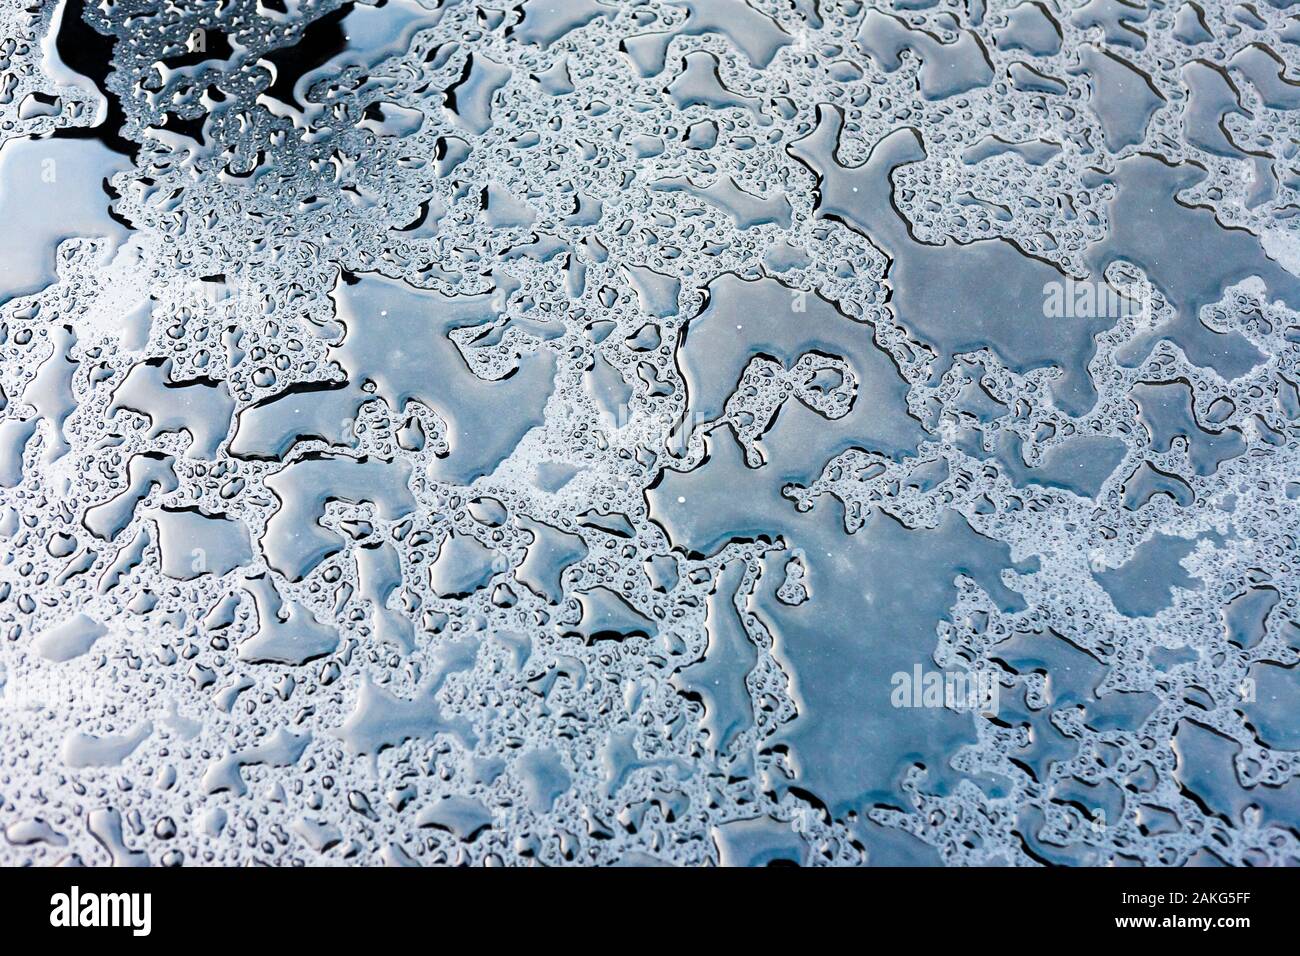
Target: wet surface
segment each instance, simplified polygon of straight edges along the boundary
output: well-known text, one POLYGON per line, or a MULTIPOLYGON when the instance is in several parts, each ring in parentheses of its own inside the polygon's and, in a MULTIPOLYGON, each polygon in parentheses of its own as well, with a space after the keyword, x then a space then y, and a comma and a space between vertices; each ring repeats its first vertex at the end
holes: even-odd
POLYGON ((1300 861, 1300 724, 1295 715, 1300 646, 1300 22, 1293 4, 680 0, 265 2, 90 5, 73 0, 0 8, 0 264, 0 862, 150 864, 1278 865, 1300 861))

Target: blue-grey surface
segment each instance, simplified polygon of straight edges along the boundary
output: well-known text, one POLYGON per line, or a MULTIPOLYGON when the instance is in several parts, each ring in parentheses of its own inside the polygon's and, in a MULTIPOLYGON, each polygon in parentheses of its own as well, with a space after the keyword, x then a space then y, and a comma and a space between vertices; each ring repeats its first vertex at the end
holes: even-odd
POLYGON ((1300 3, 1176 0, 185 0, 0 0, 0 820, 0 863, 144 864, 335 863, 1241 865, 1300 861, 1300 3))

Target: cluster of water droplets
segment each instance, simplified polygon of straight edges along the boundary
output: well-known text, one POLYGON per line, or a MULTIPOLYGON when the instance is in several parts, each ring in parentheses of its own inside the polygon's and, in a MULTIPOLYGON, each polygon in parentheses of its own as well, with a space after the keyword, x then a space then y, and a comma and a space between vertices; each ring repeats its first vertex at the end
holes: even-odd
POLYGON ((0 6, 12 42, 0 46, 0 275, 0 860, 144 863, 1288 863, 1300 856, 1295 666, 1300 662, 1300 256, 1297 252, 1300 10, 1295 4, 1033 0, 565 0, 108 2, 0 6), (892 679, 925 671, 981 677, 997 686, 1000 706, 898 708, 892 679))

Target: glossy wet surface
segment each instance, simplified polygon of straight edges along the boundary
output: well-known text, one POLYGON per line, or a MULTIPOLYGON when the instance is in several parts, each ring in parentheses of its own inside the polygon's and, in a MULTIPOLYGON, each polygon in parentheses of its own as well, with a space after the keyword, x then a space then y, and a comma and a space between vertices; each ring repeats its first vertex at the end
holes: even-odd
POLYGON ((742 0, 418 0, 85 5, 0 6, 0 207, 0 862, 176 864, 1294 864, 1300 857, 1300 147, 1300 9, 1295 4, 742 0))

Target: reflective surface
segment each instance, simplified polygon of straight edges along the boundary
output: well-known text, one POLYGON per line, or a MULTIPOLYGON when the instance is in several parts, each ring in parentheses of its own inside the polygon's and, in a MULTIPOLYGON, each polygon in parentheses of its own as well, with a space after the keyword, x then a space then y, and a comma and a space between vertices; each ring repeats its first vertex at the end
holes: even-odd
POLYGON ((0 239, 0 862, 134 865, 279 864, 1293 865, 1300 836, 1300 611, 1300 22, 1293 4, 778 0, 258 2, 86 5, 0 6, 0 239))

